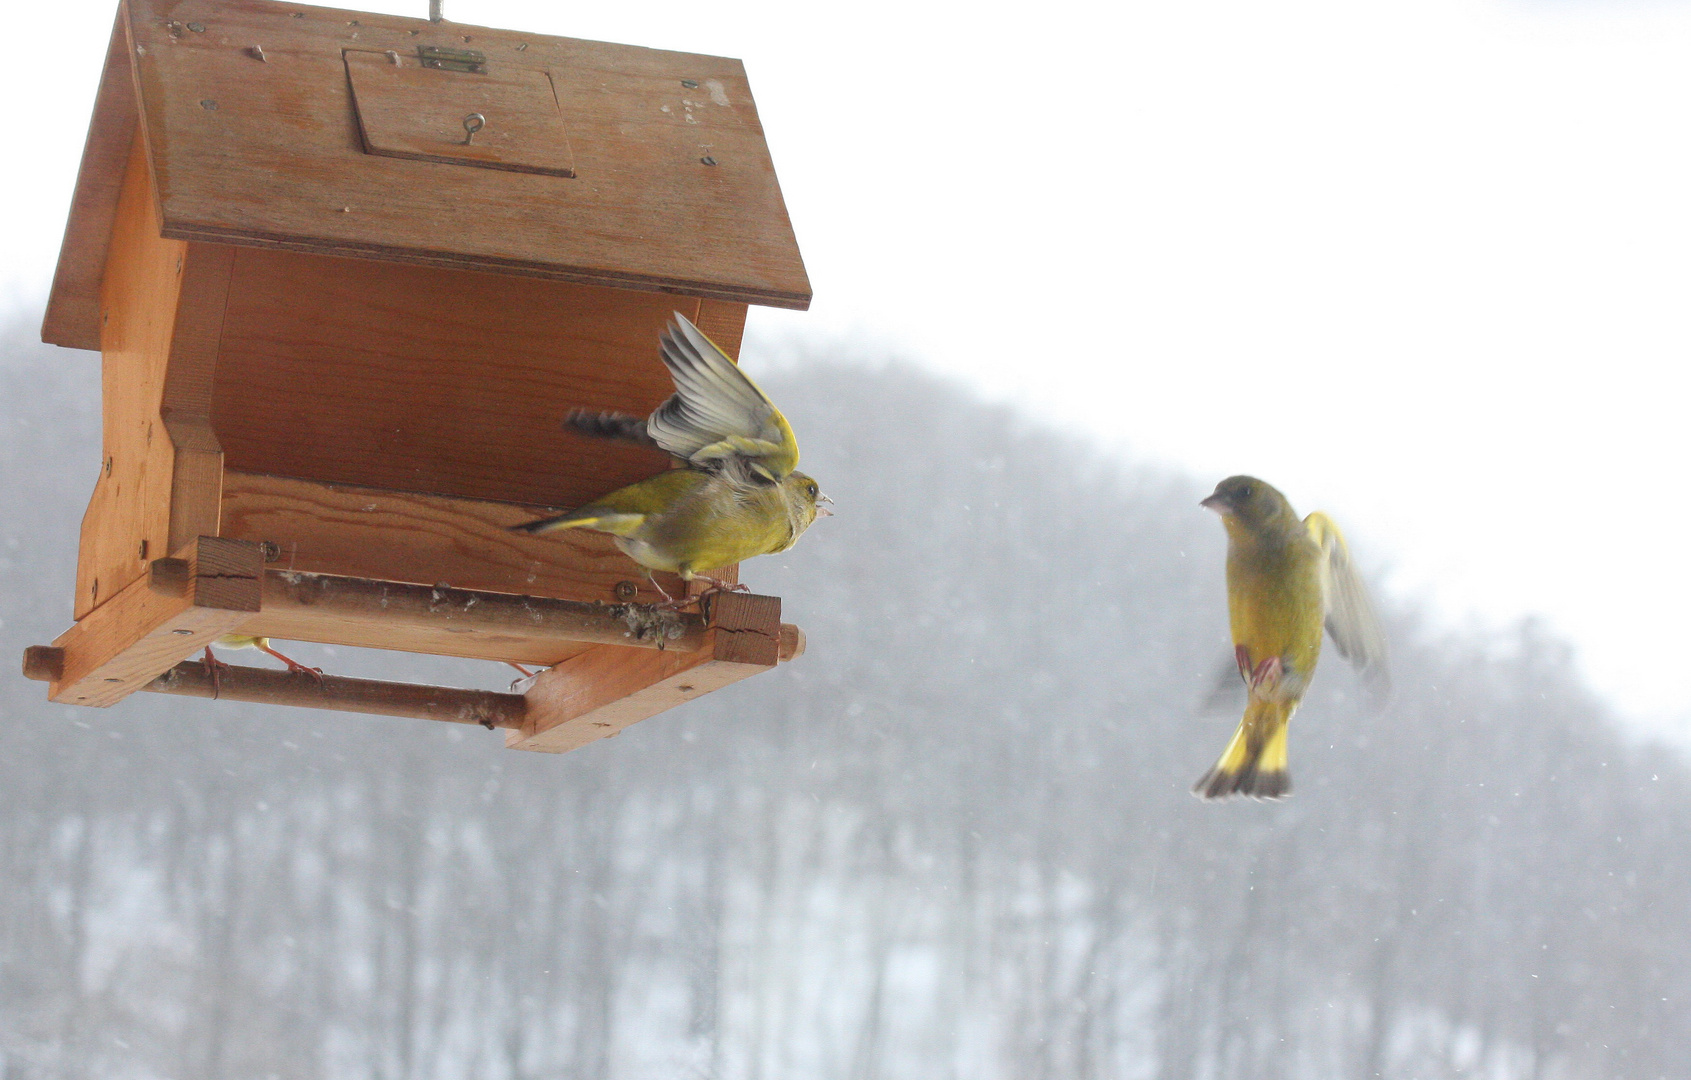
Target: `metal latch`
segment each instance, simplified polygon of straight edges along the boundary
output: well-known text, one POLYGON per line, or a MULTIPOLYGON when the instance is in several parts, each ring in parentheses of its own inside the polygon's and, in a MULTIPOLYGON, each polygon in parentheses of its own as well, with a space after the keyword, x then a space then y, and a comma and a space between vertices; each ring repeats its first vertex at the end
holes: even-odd
POLYGON ((487 73, 487 59, 485 54, 478 51, 452 49, 420 44, 418 54, 423 68, 482 74, 487 73))

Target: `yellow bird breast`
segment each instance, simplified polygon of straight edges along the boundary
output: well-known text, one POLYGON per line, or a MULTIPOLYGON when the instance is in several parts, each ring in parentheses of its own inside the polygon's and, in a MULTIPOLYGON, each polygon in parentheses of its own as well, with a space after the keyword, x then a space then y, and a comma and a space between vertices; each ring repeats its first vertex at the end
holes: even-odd
POLYGON ((1321 551, 1312 542, 1302 541, 1267 550, 1251 545, 1234 545, 1229 554, 1227 570, 1230 624, 1235 645, 1245 650, 1252 668, 1269 658, 1279 657, 1286 670, 1280 693, 1292 702, 1300 697, 1315 669, 1320 654, 1324 624, 1324 605, 1320 568, 1321 551))

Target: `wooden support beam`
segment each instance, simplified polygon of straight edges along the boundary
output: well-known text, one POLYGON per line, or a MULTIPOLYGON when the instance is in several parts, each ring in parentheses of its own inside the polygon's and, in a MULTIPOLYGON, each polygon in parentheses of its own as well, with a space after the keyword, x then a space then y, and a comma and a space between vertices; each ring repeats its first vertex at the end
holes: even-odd
POLYGON ((237 630, 260 606, 262 555, 257 545, 213 537, 199 537, 179 555, 177 581, 156 589, 149 573, 88 614, 52 643, 60 651, 58 676, 51 681, 49 696, 52 701, 106 707, 128 695, 221 635, 237 630))
POLYGON ((235 248, 190 242, 184 252, 178 304, 159 410, 173 449, 169 522, 169 551, 175 551, 198 535, 219 535, 223 465, 223 452, 211 425, 212 395, 235 248))
POLYGON ((81 530, 74 616, 79 619, 146 575, 149 561, 178 550, 200 535, 219 535, 223 458, 210 421, 213 388, 234 253, 230 247, 163 239, 159 234, 156 199, 142 139, 136 134, 121 189, 102 288, 102 465, 81 530))
MULTIPOLYGON (((709 630, 706 647, 692 653, 637 651, 601 645, 543 672, 526 693, 530 709, 522 727, 506 736, 509 748, 561 753, 616 734, 628 725, 775 666, 781 655, 780 598, 742 594, 720 594, 709 599, 709 630)), ((802 648, 802 634, 795 629, 787 638, 795 648, 802 648)))
POLYGON ((656 609, 649 605, 587 603, 511 594, 270 569, 264 575, 262 610, 243 625, 247 633, 286 639, 539 664, 557 663, 598 644, 636 651, 694 652, 705 644, 705 622, 699 615, 656 609))
MULTIPOLYGON (((780 598, 727 592, 706 598, 704 616, 654 610, 645 605, 603 605, 264 569, 257 544, 202 536, 178 556, 154 561, 147 576, 92 613, 50 645, 25 650, 24 675, 49 682, 51 700, 105 707, 137 690, 460 722, 509 729, 508 747, 561 753, 614 734, 632 723, 801 655, 806 641, 800 628, 780 622, 780 598), (454 634, 460 643, 488 639, 548 643, 577 650, 536 677, 525 696, 469 690, 225 666, 215 680, 202 663, 183 661, 225 633, 285 636, 272 629, 292 618, 304 628, 360 635, 357 644, 410 650, 416 632, 454 634)), ((324 641, 323 633, 293 633, 295 639, 324 641)))
POLYGON ((510 729, 520 728, 527 707, 524 696, 517 694, 326 675, 320 678, 285 670, 222 665, 215 680, 202 661, 181 662, 140 689, 148 692, 423 719, 510 729))
POLYGON ((170 509, 174 450, 159 414, 179 302, 187 244, 159 236, 157 201, 140 132, 135 133, 110 240, 101 293, 102 406, 103 410, 101 469, 81 525, 74 616, 78 621, 146 576, 149 560, 170 554, 170 509))
MULTIPOLYGON (((558 512, 553 508, 315 481, 229 469, 223 477, 220 535, 276 545, 279 569, 431 585, 442 580, 463 588, 593 602, 655 602, 663 599, 642 568, 618 550, 608 535, 575 529, 538 537, 511 531, 511 527, 558 512)), ((661 573, 657 579, 672 596, 686 587, 677 576, 661 573)), ((732 570, 712 574, 732 578, 732 570)))

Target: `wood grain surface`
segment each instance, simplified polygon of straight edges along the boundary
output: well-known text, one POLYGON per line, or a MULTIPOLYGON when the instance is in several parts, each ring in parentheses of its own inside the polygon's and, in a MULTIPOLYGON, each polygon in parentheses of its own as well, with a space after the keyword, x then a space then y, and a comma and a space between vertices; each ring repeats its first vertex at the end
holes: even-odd
POLYGON ((738 60, 261 0, 127 0, 132 57, 168 236, 484 269, 799 308, 809 305, 810 290, 743 68, 738 60), (360 137, 342 50, 415 54, 422 45, 481 51, 491 71, 534 71, 549 76, 572 145, 575 179, 368 155, 360 137))
POLYGON ((262 559, 257 546, 216 538, 199 538, 176 554, 187 562, 186 588, 154 588, 145 574, 81 620, 52 643, 64 652, 60 676, 50 685, 49 698, 56 702, 96 706, 112 705, 222 635, 237 630, 260 609, 262 559))
POLYGON ((235 249, 222 245, 189 243, 185 252, 175 321, 158 414, 173 447, 167 550, 175 551, 197 536, 218 534, 224 456, 211 426, 211 406, 224 316, 235 249))
POLYGON ((144 575, 149 560, 169 554, 174 449, 160 414, 188 244, 159 237, 143 149, 137 137, 129 157, 102 290, 102 446, 98 477, 81 525, 74 616, 79 619, 144 575))
POLYGON ((705 649, 690 654, 598 646, 541 674, 527 692, 529 708, 522 727, 507 734, 508 748, 561 753, 616 734, 630 724, 776 666, 781 631, 779 598, 744 594, 714 596, 707 613, 712 627, 705 649))
POLYGON ((215 678, 202 661, 183 661, 142 687, 143 691, 209 699, 239 701, 432 720, 507 729, 520 728, 527 704, 521 695, 459 688, 323 675, 320 679, 306 673, 223 664, 215 678))
MULTIPOLYGON (((536 519, 541 508, 337 485, 231 471, 226 476, 221 535, 276 545, 275 568, 432 585, 442 583, 457 587, 592 602, 653 602, 662 599, 642 568, 617 550, 608 535, 573 529, 541 537, 512 532, 508 527, 536 519)), ((671 595, 680 595, 682 584, 674 575, 658 574, 658 580, 671 595)))
POLYGON ((346 49, 344 56, 365 151, 378 155, 574 178, 573 156, 549 73, 543 70, 499 64, 484 74, 424 67, 419 56, 346 49))
MULTIPOLYGON (((675 310, 694 318, 701 301, 564 283, 241 248, 235 258, 212 419, 228 468, 340 483, 570 509, 668 467, 668 458, 656 450, 583 437, 560 423, 570 408, 613 409, 645 416, 674 391, 659 357, 658 339, 675 310)), ((713 308, 717 323, 732 326, 744 308, 713 308)))

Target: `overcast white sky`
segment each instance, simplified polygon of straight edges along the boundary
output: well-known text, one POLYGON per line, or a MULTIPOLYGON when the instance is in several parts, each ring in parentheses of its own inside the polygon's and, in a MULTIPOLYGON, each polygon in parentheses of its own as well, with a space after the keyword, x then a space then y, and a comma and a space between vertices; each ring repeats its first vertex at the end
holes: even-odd
MULTIPOLYGON (((761 339, 849 337, 887 347, 1138 454, 1182 465, 1206 480, 1248 470, 1282 487, 1300 510, 1330 510, 1399 595, 1422 599, 1452 623, 1504 624, 1537 613, 1577 644, 1587 676, 1642 726, 1691 738, 1682 611, 1691 610, 1686 356, 1691 355, 1691 5, 1467 0, 1233 0, 942 6, 866 0, 843 4, 446 0, 450 19, 745 58, 818 299, 808 314, 753 310, 761 339)), ((62 0, 10 10, 8 36, 54 47, 10 50, 3 72, 12 163, 0 176, 10 252, 0 263, 0 294, 38 305, 54 258, 114 3, 62 0)), ((427 0, 380 0, 361 8, 423 15, 427 0)))

